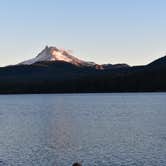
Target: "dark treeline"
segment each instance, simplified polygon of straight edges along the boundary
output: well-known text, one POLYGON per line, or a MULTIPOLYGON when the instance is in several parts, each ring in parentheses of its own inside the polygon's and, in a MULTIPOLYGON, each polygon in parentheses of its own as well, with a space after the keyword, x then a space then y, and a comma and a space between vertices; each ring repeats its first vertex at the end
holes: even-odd
POLYGON ((109 69, 105 70, 98 70, 94 68, 82 67, 78 67, 68 63, 62 62, 42 62, 31 65, 24 65, 12 66, 0 68, 0 94, 21 93, 79 93, 92 92, 96 93, 101 92, 155 92, 166 91, 166 64, 162 60, 158 60, 146 66, 114 68, 109 69))

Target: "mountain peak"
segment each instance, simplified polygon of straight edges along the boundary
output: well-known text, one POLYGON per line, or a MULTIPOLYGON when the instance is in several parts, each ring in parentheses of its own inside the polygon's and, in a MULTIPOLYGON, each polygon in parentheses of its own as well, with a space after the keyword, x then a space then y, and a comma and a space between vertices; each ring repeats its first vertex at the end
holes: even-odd
POLYGON ((36 57, 26 61, 25 61, 20 64, 29 65, 33 64, 37 62, 48 61, 63 61, 79 66, 92 66, 96 65, 96 64, 92 62, 88 62, 77 58, 72 55, 71 56, 71 51, 70 51, 63 49, 59 49, 56 47, 52 47, 52 46, 50 47, 46 46, 36 57))

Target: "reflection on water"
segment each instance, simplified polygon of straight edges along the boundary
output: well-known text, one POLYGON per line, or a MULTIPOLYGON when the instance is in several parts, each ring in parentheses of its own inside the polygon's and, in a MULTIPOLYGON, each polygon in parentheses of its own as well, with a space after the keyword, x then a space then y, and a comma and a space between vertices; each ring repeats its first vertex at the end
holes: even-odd
POLYGON ((0 95, 0 166, 60 166, 71 166, 73 162, 80 161, 86 166, 162 166, 166 165, 166 102, 166 93, 130 93, 122 94, 79 94, 57 95, 50 94, 46 95, 0 95))

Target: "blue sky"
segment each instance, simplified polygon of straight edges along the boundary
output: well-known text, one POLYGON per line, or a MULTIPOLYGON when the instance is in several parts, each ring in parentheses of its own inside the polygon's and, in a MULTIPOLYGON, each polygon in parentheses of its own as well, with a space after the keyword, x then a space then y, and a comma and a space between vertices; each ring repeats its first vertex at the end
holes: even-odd
POLYGON ((131 65, 136 65, 145 64, 166 54, 166 0, 83 0, 6 0, 2 0, 0 3, 0 66, 16 63, 33 57, 45 47, 45 45, 54 46, 73 50, 75 56, 87 60, 94 61, 98 63, 127 63, 131 65))

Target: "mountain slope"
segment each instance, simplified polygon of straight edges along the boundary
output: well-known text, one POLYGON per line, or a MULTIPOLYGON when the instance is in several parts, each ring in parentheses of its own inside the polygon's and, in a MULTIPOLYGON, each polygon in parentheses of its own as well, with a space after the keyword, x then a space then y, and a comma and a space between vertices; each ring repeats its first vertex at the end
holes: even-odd
POLYGON ((59 49, 55 47, 50 47, 46 46, 45 49, 34 58, 23 62, 19 64, 21 64, 28 65, 33 64, 37 62, 48 61, 62 61, 67 62, 73 64, 77 66, 95 66, 96 64, 92 62, 87 62, 79 59, 73 56, 69 53, 70 52, 62 49, 59 49))
POLYGON ((114 65, 110 64, 106 65, 100 65, 98 68, 96 63, 94 66, 93 64, 89 65, 89 62, 85 62, 76 58, 72 56, 65 55, 65 53, 61 53, 65 58, 60 57, 62 56, 57 56, 57 52, 54 46, 55 54, 50 54, 51 48, 47 48, 42 51, 37 57, 33 59, 14 66, 2 67, 0 69, 0 94, 17 93, 69 93, 92 92, 147 92, 166 91, 166 61, 165 57, 159 59, 153 62, 148 65, 131 67, 124 64, 120 64, 114 65), (51 55, 55 55, 53 60, 50 58, 54 57, 51 55), (70 59, 65 60, 66 57, 70 59))
POLYGON ((150 63, 149 66, 165 66, 166 64, 166 56, 165 56, 163 57, 162 57, 150 63))
POLYGON ((90 62, 79 59, 70 54, 70 52, 63 49, 59 49, 55 47, 50 47, 46 46, 36 57, 29 60, 27 60, 23 62, 19 63, 19 65, 31 65, 36 63, 51 62, 61 61, 69 63, 79 67, 88 67, 95 68, 100 70, 100 69, 104 70, 103 69, 123 68, 130 67, 129 65, 125 64, 114 64, 116 65, 110 64, 106 64, 100 65, 93 62, 90 62))

